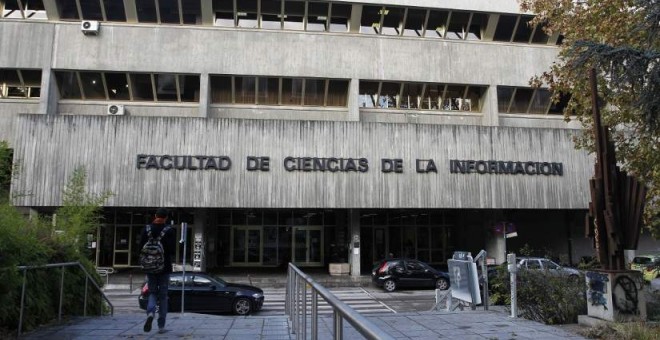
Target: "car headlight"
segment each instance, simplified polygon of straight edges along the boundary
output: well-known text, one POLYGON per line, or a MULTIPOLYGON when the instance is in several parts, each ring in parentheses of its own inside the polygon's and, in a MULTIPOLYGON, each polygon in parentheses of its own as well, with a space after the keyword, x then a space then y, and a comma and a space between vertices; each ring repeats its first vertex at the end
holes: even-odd
POLYGON ((256 299, 258 299, 264 296, 263 295, 262 293, 255 293, 251 295, 253 296, 252 297, 256 299))

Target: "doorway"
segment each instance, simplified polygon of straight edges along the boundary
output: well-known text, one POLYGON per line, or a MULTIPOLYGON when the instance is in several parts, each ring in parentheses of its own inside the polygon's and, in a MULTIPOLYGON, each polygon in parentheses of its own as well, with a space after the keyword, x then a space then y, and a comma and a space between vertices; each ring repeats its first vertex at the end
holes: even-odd
POLYGON ((293 227, 292 258, 292 262, 298 266, 323 266, 323 228, 320 226, 302 226, 300 227, 293 227))

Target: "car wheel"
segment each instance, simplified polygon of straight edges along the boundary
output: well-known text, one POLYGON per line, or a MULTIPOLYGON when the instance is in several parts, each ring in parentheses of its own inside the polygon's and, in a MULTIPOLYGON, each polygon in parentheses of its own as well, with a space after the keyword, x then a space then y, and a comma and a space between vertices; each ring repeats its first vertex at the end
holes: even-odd
POLYGON ((247 315, 251 312, 252 306, 251 308, 251 303, 248 299, 244 298, 240 298, 236 300, 235 300, 233 304, 233 312, 238 315, 247 315))
POLYGON ((384 282, 383 287, 387 292, 393 292, 396 288, 396 282, 392 280, 388 280, 384 282))
POLYGON ((443 290, 447 290, 449 287, 449 282, 448 280, 444 278, 441 278, 436 281, 436 289, 443 290))

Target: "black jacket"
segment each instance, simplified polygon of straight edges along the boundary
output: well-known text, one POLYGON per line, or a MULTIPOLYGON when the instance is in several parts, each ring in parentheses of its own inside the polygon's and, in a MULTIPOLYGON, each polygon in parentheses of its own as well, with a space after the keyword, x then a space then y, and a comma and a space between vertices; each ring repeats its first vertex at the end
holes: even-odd
MULTIPOLYGON (((176 230, 174 226, 170 226, 170 228, 161 239, 161 243, 163 247, 164 251, 164 268, 163 273, 172 273, 172 259, 176 254, 176 230)), ((158 237, 165 226, 164 224, 151 224, 151 233, 154 238, 158 237)), ((147 227, 145 227, 141 233, 140 244, 140 248, 141 250, 149 238, 147 232, 147 227)))

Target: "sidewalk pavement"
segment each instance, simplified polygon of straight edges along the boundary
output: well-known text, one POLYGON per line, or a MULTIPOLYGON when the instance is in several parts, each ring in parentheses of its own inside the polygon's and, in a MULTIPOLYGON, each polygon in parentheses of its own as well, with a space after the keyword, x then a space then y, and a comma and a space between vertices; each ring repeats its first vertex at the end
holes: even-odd
MULTIPOLYGON (((128 313, 112 316, 85 318, 77 318, 65 324, 46 327, 22 336, 26 339, 157 339, 238 339, 291 340, 296 338, 296 334, 291 333, 291 325, 286 316, 220 316, 189 313, 169 313, 166 326, 167 332, 158 334, 154 319, 154 329, 149 333, 143 333, 144 313, 128 313)), ((537 340, 566 339, 587 339, 566 330, 519 318, 513 319, 504 313, 496 311, 478 311, 467 310, 452 312, 441 311, 412 313, 364 315, 391 336, 398 339, 440 339, 444 338, 467 339, 533 339, 537 340)), ((333 319, 331 315, 319 316, 319 339, 333 339, 333 319)), ((363 338, 348 322, 343 321, 343 335, 345 339, 358 339, 363 338)), ((308 316, 307 325, 308 332, 306 338, 310 338, 311 321, 308 316)))

